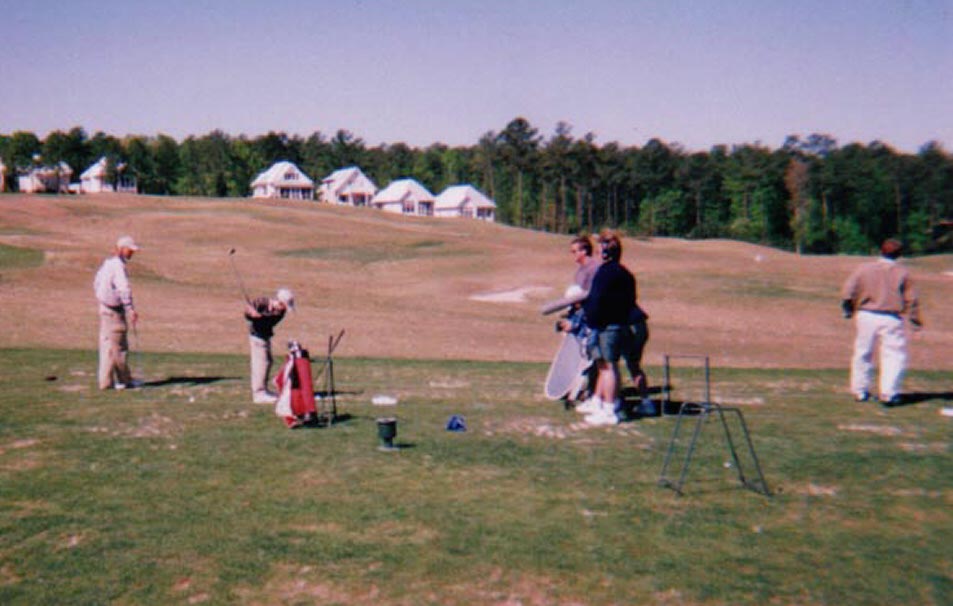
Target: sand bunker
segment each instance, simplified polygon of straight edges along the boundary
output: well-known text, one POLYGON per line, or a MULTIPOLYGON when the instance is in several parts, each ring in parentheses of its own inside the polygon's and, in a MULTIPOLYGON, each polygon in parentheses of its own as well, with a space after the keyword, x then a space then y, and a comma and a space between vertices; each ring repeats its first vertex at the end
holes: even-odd
POLYGON ((469 298, 476 301, 500 303, 523 303, 529 301, 528 296, 533 293, 537 292, 541 294, 547 293, 552 290, 550 287, 534 286, 528 286, 507 291, 488 293, 482 293, 473 295, 469 298))

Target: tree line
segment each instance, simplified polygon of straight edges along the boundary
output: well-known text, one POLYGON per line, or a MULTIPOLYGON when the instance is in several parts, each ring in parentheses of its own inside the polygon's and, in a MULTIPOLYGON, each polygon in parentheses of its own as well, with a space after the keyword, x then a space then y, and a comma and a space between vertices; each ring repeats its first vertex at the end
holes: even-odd
POLYGON ((841 146, 829 135, 790 136, 775 150, 760 144, 717 145, 704 152, 693 152, 654 138, 641 147, 597 143, 592 132, 577 138, 567 122, 557 124, 552 134, 544 136, 524 118, 515 118, 499 131, 487 131, 475 145, 451 147, 438 142, 422 149, 399 143, 370 146, 348 130, 339 130, 331 137, 316 131, 307 138, 273 131, 259 137, 231 136, 219 130, 178 141, 166 135, 114 137, 98 131, 91 138, 82 127, 52 132, 44 139, 22 131, 0 136, 0 157, 8 167, 7 192, 15 188, 15 172, 66 161, 77 174, 104 155, 113 178, 121 171, 136 178, 143 194, 225 197, 247 197, 253 177, 278 160, 291 160, 316 181, 343 167, 357 165, 382 188, 396 178, 413 177, 436 194, 451 184, 472 183, 497 202, 497 220, 512 225, 561 233, 590 232, 606 226, 620 228, 633 235, 739 239, 806 253, 869 253, 886 237, 901 237, 914 254, 953 250, 953 157, 936 142, 927 142, 916 154, 900 153, 879 141, 841 146))

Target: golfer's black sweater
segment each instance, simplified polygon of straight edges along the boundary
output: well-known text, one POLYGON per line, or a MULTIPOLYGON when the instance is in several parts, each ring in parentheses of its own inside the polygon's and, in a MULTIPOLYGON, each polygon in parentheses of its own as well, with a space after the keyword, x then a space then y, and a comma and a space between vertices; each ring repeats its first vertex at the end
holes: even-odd
POLYGON ((273 337, 274 328, 283 318, 285 314, 285 310, 279 311, 272 310, 270 306, 270 299, 267 297, 259 297, 249 303, 261 316, 257 318, 252 318, 246 312, 245 317, 249 322, 251 335, 265 340, 269 340, 273 337))
POLYGON ((635 303, 635 278, 626 268, 616 261, 607 261, 600 266, 593 279, 592 287, 586 300, 583 305, 587 324, 591 327, 597 329, 603 329, 610 325, 625 325, 629 323, 629 318, 635 303))

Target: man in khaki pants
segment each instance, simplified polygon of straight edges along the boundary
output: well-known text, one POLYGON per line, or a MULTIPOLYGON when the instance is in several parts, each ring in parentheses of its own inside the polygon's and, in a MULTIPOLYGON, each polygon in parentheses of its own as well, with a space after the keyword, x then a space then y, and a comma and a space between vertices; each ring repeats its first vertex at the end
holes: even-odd
POLYGON ((105 260, 98 270, 94 280, 94 290, 99 306, 100 327, 99 334, 99 351, 98 384, 100 389, 105 390, 111 387, 117 390, 139 386, 138 382, 133 380, 127 364, 129 323, 136 327, 138 316, 133 303, 131 288, 125 266, 139 248, 130 236, 123 236, 116 241, 115 255, 105 260))

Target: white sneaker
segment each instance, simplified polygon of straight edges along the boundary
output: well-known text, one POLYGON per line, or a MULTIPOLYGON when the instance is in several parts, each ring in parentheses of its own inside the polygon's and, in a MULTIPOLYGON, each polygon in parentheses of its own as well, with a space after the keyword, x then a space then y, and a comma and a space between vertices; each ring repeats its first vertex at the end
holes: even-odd
POLYGON ((576 412, 583 414, 592 414, 597 412, 601 409, 602 403, 601 399, 597 396, 592 396, 575 407, 576 412))
POLYGON ((619 419, 613 410, 612 404, 603 403, 598 410, 586 416, 584 421, 588 424, 596 426, 602 426, 615 425, 619 423, 619 419))
POLYGON ((587 415, 584 420, 587 424, 595 426, 607 426, 616 425, 620 422, 614 413, 598 412, 587 415))
POLYGON ((277 395, 271 392, 258 392, 253 395, 253 402, 256 404, 275 404, 278 398, 277 395))

